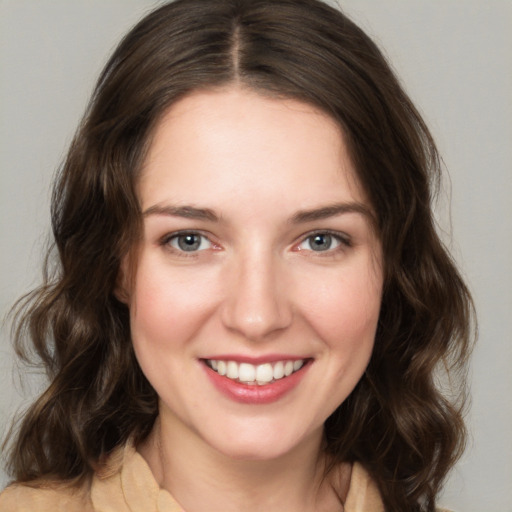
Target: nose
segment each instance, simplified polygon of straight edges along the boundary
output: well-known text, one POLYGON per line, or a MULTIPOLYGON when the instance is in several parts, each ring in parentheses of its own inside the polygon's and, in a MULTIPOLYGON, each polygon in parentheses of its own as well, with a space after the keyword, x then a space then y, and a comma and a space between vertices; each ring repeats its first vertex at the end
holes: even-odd
POLYGON ((264 340, 287 328, 292 323, 293 310, 289 294, 290 290, 287 285, 283 266, 285 262, 276 262, 270 255, 252 254, 240 258, 229 268, 226 283, 227 292, 223 303, 222 314, 222 321, 227 329, 238 333, 250 341, 259 341, 264 340))

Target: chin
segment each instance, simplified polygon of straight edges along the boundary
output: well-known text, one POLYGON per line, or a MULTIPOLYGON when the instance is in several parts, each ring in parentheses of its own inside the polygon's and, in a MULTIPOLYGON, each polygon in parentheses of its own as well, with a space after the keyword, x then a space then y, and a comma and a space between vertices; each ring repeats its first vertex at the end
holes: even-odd
POLYGON ((253 441, 250 443, 240 443, 234 442, 227 446, 220 446, 216 449, 226 457, 234 460, 247 461, 269 461, 281 458, 287 454, 290 450, 279 442, 273 443, 269 443, 268 440, 265 442, 259 442, 253 441))
POLYGON ((253 425, 235 430, 226 428, 221 436, 204 440, 211 446, 225 456, 235 460, 258 461, 268 461, 281 458, 313 443, 317 450, 322 438, 323 427, 313 433, 307 432, 295 432, 269 425, 253 425))

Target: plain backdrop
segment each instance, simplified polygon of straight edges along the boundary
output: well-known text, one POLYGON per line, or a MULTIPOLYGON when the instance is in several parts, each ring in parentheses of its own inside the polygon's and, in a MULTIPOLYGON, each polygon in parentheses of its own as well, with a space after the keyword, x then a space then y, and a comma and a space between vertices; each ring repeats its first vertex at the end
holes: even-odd
MULTIPOLYGON (((512 512, 512 261, 512 2, 508 0, 341 0, 342 8, 380 44, 432 129, 449 172, 438 210, 440 225, 474 295, 478 313, 480 333, 472 367, 473 406, 468 419, 472 435, 469 448, 449 480, 442 502, 460 512, 512 512)), ((38 283, 49 224, 49 185, 82 113, 97 74, 122 34, 157 2, 149 0, 0 0, 0 315, 4 315, 17 297, 38 283)), ((4 434, 16 410, 27 404, 40 386, 40 379, 33 370, 21 385, 10 346, 8 326, 4 324, 0 340, 0 436, 4 434)), ((0 489, 8 482, 7 476, 0 472, 0 489)))

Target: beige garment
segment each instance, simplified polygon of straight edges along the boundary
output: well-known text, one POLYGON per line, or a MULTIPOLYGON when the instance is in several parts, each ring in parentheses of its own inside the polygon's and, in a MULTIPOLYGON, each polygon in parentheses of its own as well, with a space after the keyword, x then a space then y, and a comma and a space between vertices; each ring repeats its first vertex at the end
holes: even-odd
MULTIPOLYGON (((143 458, 130 444, 119 449, 110 457, 105 470, 94 475, 91 482, 79 489, 69 487, 62 484, 35 488, 20 484, 14 484, 0 494, 0 512, 184 512, 168 491, 159 487, 149 467, 143 458)), ((350 485, 345 506, 345 512, 385 512, 376 486, 361 465, 354 463, 350 485)), ((222 505, 217 506, 213 504, 209 512, 222 511, 222 505)))

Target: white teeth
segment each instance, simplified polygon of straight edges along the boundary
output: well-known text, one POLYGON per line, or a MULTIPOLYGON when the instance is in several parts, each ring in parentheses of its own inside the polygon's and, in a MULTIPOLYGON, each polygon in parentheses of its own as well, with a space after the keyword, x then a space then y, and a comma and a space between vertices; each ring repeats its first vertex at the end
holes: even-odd
POLYGON ((280 379, 284 377, 284 363, 280 361, 275 364, 273 371, 273 376, 276 380, 280 379))
POLYGON ((304 364, 305 360, 285 361, 278 361, 274 363, 266 363, 258 365, 254 365, 247 363, 238 363, 234 361, 214 360, 207 360, 208 365, 220 375, 251 385, 264 385, 277 380, 287 377, 296 371, 300 370, 304 364))
POLYGON ((226 376, 231 379, 238 379, 239 373, 238 369, 238 365, 237 363, 233 361, 229 361, 227 364, 227 371, 226 376))
MULTIPOLYGON (((226 363, 223 361, 216 361, 218 366, 217 372, 222 376, 226 375, 227 367, 226 363)), ((213 368, 213 365, 212 366, 213 368)))
POLYGON ((239 367, 239 380, 243 382, 252 382, 255 380, 256 376, 256 369, 253 365, 245 363, 241 363, 239 367))
POLYGON ((259 384, 260 382, 265 383, 269 383, 273 378, 273 369, 271 365, 272 364, 267 363, 257 366, 256 371, 256 380, 257 380, 259 384))

